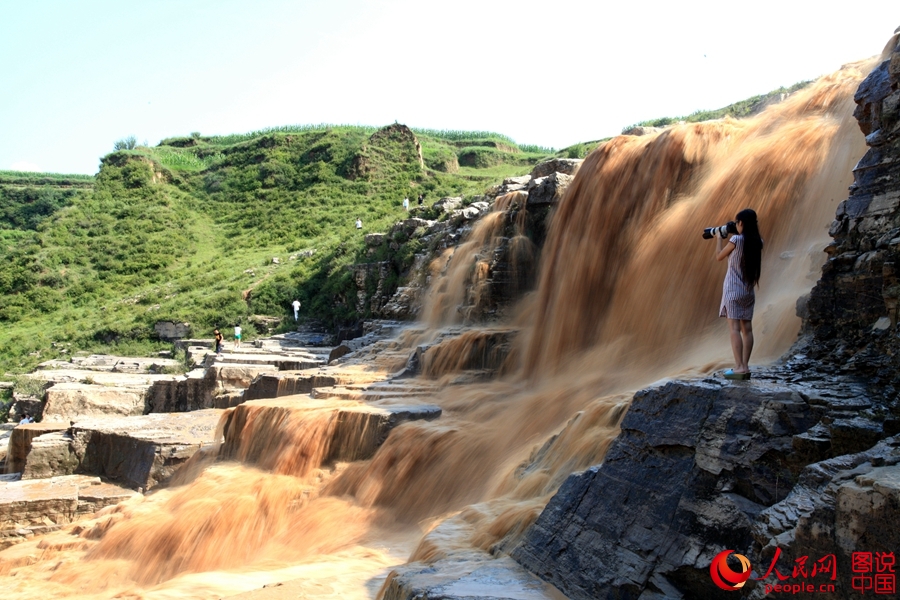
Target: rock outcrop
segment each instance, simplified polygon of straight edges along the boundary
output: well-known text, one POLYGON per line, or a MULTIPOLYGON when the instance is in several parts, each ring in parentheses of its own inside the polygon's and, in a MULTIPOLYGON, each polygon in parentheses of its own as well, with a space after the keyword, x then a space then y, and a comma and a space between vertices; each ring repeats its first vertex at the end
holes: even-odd
POLYGON ((854 170, 854 179, 849 198, 839 204, 830 232, 834 240, 826 249, 829 255, 821 276, 804 307, 804 330, 810 339, 805 352, 820 362, 830 363, 840 371, 866 377, 873 384, 872 393, 890 397, 900 388, 900 339, 896 336, 900 303, 900 157, 900 50, 896 34, 888 44, 883 60, 861 84, 855 97, 857 108, 855 113, 869 148, 854 170))
POLYGON ((423 292, 432 277, 430 266, 444 251, 463 242, 482 218, 498 208, 497 199, 513 192, 523 192, 523 201, 501 207, 505 214, 500 243, 492 252, 484 278, 478 285, 479 306, 466 308, 467 321, 481 321, 497 317, 533 287, 539 252, 545 238, 549 213, 562 197, 583 160, 554 158, 537 164, 531 174, 508 178, 485 195, 473 198, 447 197, 436 200, 427 210, 418 206, 410 213, 439 219, 435 221, 415 217, 396 223, 387 234, 371 234, 365 238, 369 255, 380 253, 390 259, 348 266, 356 284, 355 308, 359 314, 394 319, 411 319, 418 315, 423 299, 423 292), (409 244, 415 245, 416 253, 411 260, 396 258, 408 252, 409 244))

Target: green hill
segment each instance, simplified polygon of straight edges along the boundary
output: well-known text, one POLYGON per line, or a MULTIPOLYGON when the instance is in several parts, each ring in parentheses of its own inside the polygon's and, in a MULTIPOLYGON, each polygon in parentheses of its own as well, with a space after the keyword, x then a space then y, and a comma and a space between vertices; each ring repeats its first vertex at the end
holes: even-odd
POLYGON ((22 372, 47 359, 76 350, 146 353, 155 349, 153 324, 160 320, 190 321, 195 335, 210 336, 213 327, 225 326, 256 314, 284 316, 294 296, 303 301, 303 313, 335 326, 367 316, 354 313, 355 291, 347 265, 366 261, 363 234, 386 230, 405 215, 401 199, 424 194, 428 204, 444 196, 475 196, 506 176, 523 174, 554 150, 519 146, 505 136, 488 132, 417 131, 415 136, 403 125, 380 128, 323 125, 278 128, 233 136, 192 136, 164 140, 157 146, 119 150, 104 157, 97 177, 0 172, 0 295, 0 317, 5 333, 0 343, 0 371, 22 372), (357 216, 365 224, 361 233, 354 228, 357 216))

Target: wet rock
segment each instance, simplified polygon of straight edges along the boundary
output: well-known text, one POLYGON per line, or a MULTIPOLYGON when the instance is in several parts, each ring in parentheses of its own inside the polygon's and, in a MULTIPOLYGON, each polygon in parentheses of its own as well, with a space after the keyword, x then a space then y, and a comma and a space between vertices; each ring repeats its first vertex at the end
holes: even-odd
POLYGON ((900 384, 900 339, 896 334, 898 308, 900 304, 900 281, 896 265, 900 264, 900 246, 894 243, 900 233, 900 187, 900 133, 897 104, 900 75, 890 65, 900 64, 900 50, 896 35, 889 44, 887 59, 873 69, 857 90, 855 116, 870 148, 854 170, 854 181, 848 198, 839 204, 830 232, 835 241, 828 247, 829 257, 819 281, 810 294, 803 321, 804 332, 810 336, 809 353, 819 361, 837 369, 855 373, 869 380, 871 394, 882 399, 889 411, 896 407, 895 390, 900 384))
POLYGON ((321 463, 308 466, 315 467, 339 461, 367 460, 384 441, 391 430, 401 423, 420 419, 431 420, 440 417, 441 409, 433 405, 387 406, 378 407, 351 401, 315 400, 305 396, 290 396, 271 400, 259 400, 246 402, 227 412, 224 418, 224 440, 219 455, 222 459, 237 459, 271 469, 280 456, 300 451, 304 460, 317 456, 321 463), (311 423, 316 420, 320 425, 307 425, 304 432, 304 448, 295 448, 296 421, 311 423))
POLYGON ((637 393, 622 424, 622 432, 607 453, 604 463, 568 478, 511 556, 573 599, 639 597, 643 592, 671 597, 676 592, 687 598, 709 597, 710 589, 708 570, 713 556, 724 547, 747 553, 752 545, 751 526, 759 512, 786 497, 801 470, 792 457, 792 439, 817 423, 823 410, 810 404, 799 391, 782 386, 762 384, 724 386, 720 384, 671 382, 661 387, 637 393))
POLYGON ((338 383, 338 378, 324 373, 288 372, 279 372, 277 373, 261 374, 254 379, 243 395, 245 401, 288 396, 310 393, 314 388, 334 386, 338 383))

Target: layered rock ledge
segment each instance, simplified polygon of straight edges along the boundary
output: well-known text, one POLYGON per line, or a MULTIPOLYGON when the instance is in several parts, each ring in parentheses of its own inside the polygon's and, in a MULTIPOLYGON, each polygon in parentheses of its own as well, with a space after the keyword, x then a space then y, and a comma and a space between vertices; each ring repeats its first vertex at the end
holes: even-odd
POLYGON ((35 479, 76 473, 97 475, 135 489, 147 490, 166 482, 174 473, 176 469, 203 447, 212 445, 221 410, 203 410, 188 413, 154 414, 134 417, 82 419, 67 427, 43 433, 31 440, 31 447, 24 464, 23 479, 35 479))
POLYGON ((40 480, 24 481, 0 481, 0 550, 25 540, 30 537, 52 531, 107 506, 118 503, 138 493, 103 481, 99 478, 79 475, 72 475, 40 480))
MULTIPOLYGON (((882 440, 877 459, 866 454, 827 458, 834 451, 827 433, 842 417, 857 413, 866 400, 858 384, 834 382, 825 391, 801 384, 787 385, 769 382, 725 384, 713 379, 693 383, 673 382, 637 393, 603 464, 569 477, 511 555, 522 565, 557 587, 572 600, 614 598, 718 598, 709 576, 709 565, 717 554, 727 548, 748 556, 755 567, 770 564, 776 545, 788 556, 781 570, 791 571, 793 529, 812 531, 825 540, 820 549, 832 555, 840 545, 833 534, 841 529, 834 495, 797 496, 815 480, 819 488, 866 473, 878 481, 856 480, 859 497, 897 488, 894 471, 875 468, 900 463, 900 438, 882 440), (804 519, 815 512, 821 516, 816 524, 804 519)), ((888 547, 897 540, 890 524, 900 517, 900 505, 893 490, 888 503, 859 499, 855 523, 868 520, 864 550, 888 547)), ((850 573, 849 556, 838 553, 839 573, 850 573)), ((866 445, 869 427, 859 426, 860 445, 866 445)), ((744 589, 762 595, 762 586, 750 581, 744 589)))

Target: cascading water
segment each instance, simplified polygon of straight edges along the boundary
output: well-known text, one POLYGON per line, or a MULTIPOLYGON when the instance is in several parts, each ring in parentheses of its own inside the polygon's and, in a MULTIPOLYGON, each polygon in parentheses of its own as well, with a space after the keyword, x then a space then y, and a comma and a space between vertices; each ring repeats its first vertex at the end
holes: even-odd
MULTIPOLYGON (((254 434, 230 455, 275 472, 229 463, 197 467, 194 481, 107 509, 97 519, 46 540, 45 556, 32 567, 0 554, 0 574, 16 574, 3 584, 14 597, 35 598, 48 596, 215 597, 222 595, 222 580, 257 588, 266 570, 316 579, 303 564, 340 564, 345 582, 318 593, 312 583, 306 597, 365 597, 375 594, 371 585, 351 583, 350 572, 363 573, 362 580, 376 579, 386 566, 405 557, 431 561, 447 550, 421 534, 452 514, 469 528, 453 543, 486 549, 520 535, 568 474, 601 461, 634 390, 665 376, 703 375, 726 364, 729 350, 725 326, 716 318, 724 266, 713 259, 714 244, 699 237, 702 228, 723 223, 747 205, 758 211, 765 247, 755 323, 759 341, 754 363, 784 353, 797 334, 796 299, 811 288, 823 261, 827 227, 865 147, 852 116, 852 95, 869 65, 850 65, 749 120, 679 125, 654 136, 615 138, 588 156, 555 213, 542 257, 537 290, 522 302, 510 322, 521 329, 506 377, 488 384, 451 386, 427 398, 445 411, 439 421, 406 423, 396 428, 372 458, 327 472, 318 468, 335 432, 325 413, 311 413, 295 424, 254 422, 254 434), (288 427, 295 436, 287 447, 278 439, 288 427)), ((497 245, 511 207, 523 197, 498 198, 494 210, 476 223, 468 239, 437 262, 424 319, 433 327, 464 321, 467 307, 477 306, 485 267, 497 245)), ((525 237, 511 246, 520 267, 534 258, 525 237)), ((452 356, 441 355, 441 370, 461 368, 452 356)))

